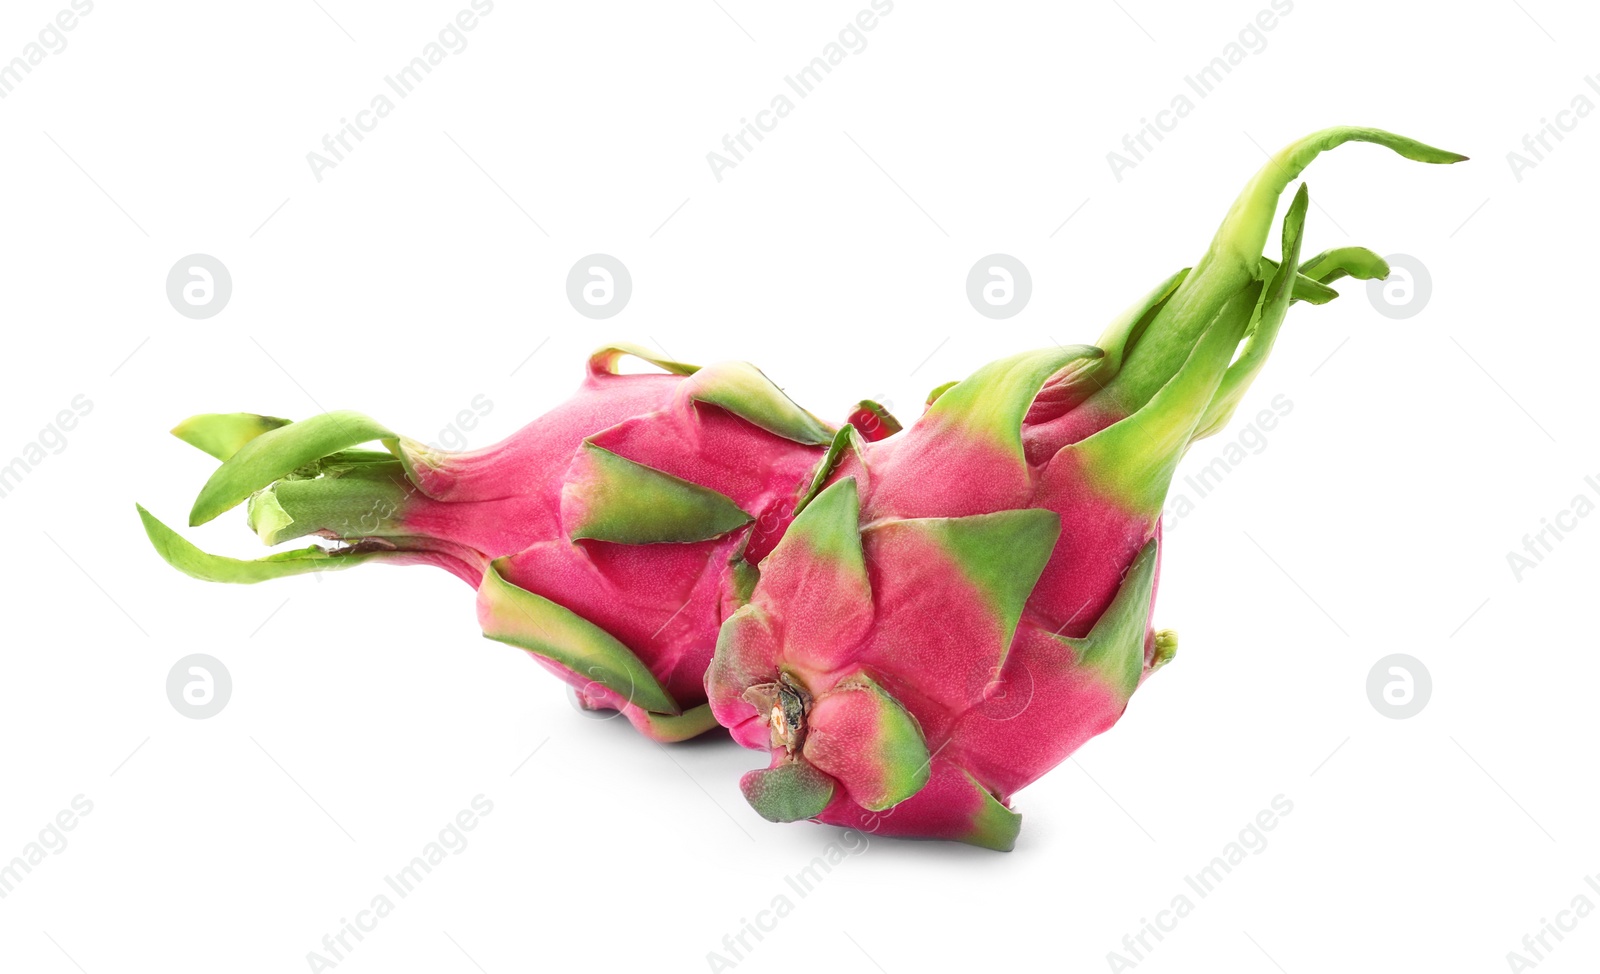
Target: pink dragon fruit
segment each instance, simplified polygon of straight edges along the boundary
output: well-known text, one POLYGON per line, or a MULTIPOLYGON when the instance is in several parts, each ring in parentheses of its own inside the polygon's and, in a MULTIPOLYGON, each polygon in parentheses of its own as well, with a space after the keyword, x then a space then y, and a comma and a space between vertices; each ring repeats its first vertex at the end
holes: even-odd
MULTIPOLYGON (((483 633, 522 648, 574 686, 583 707, 620 710, 643 732, 659 740, 680 740, 717 726, 706 704, 703 680, 721 620, 747 596, 758 564, 816 483, 837 432, 794 404, 757 369, 739 362, 697 369, 630 346, 611 346, 596 352, 577 396, 496 446, 470 453, 437 452, 350 411, 328 413, 299 423, 248 414, 202 414, 180 424, 173 433, 223 461, 196 499, 189 523, 197 526, 248 499, 249 524, 268 545, 312 535, 348 543, 333 549, 315 545, 249 562, 205 554, 139 507, 149 537, 168 563, 208 581, 249 582, 376 561, 442 566, 478 589, 483 633), (666 374, 617 374, 618 359, 625 353, 649 360, 666 374), (353 449, 374 440, 384 443, 385 451, 353 449)), ((897 428, 875 403, 863 402, 856 413, 880 417, 880 429, 897 428)))
POLYGON ((1300 262, 1308 190, 1302 184, 1283 221, 1281 260, 1261 257, 1280 194, 1319 152, 1350 140, 1379 143, 1410 159, 1443 164, 1465 158, 1378 130, 1337 127, 1295 143, 1270 160, 1239 196, 1200 263, 1169 278, 1110 327, 1096 347, 1057 348, 1005 358, 936 393, 927 411, 909 431, 878 443, 851 442, 763 564, 749 601, 724 623, 707 679, 712 711, 742 745, 770 753, 770 766, 745 775, 741 789, 756 811, 772 821, 812 820, 890 835, 952 839, 1003 850, 1012 848, 1021 822, 1008 799, 1118 720, 1137 686, 1176 652, 1176 636, 1150 628, 1161 547, 1160 512, 1175 466, 1192 441, 1221 429, 1261 368, 1293 300, 1323 303, 1336 295, 1325 284, 1341 276, 1384 277, 1387 265, 1372 251, 1346 247, 1300 262))
POLYGON ((1176 464, 1192 441, 1221 429, 1265 362, 1290 303, 1331 301, 1337 277, 1383 278, 1385 261, 1360 247, 1299 259, 1308 194, 1302 185, 1283 222, 1281 260, 1261 257, 1280 194, 1318 153, 1350 140, 1378 143, 1414 160, 1444 164, 1465 158, 1375 129, 1332 128, 1279 152, 1243 190, 1200 263, 1169 278, 1110 326, 1097 346, 1060 347, 1006 358, 933 392, 926 414, 907 432, 874 403, 863 402, 837 430, 800 409, 752 366, 729 362, 700 370, 619 345, 596 352, 578 396, 495 447, 471 453, 435 452, 356 413, 330 413, 299 423, 248 414, 198 415, 173 432, 223 461, 194 504, 192 526, 248 500, 250 524, 268 544, 310 535, 341 541, 246 561, 204 554, 139 507, 150 540, 169 564, 206 581, 248 582, 375 561, 440 565, 476 587, 484 634, 524 649, 575 687, 585 706, 618 710, 656 740, 681 740, 723 723, 741 744, 770 752, 770 766, 744 776, 742 790, 760 814, 775 821, 810 819, 895 835, 952 839, 1009 850, 1020 827, 1009 797, 1118 720, 1138 683, 1173 656, 1175 636, 1150 629, 1160 550, 1160 510, 1176 464), (617 375, 621 353, 648 359, 667 374, 617 375))

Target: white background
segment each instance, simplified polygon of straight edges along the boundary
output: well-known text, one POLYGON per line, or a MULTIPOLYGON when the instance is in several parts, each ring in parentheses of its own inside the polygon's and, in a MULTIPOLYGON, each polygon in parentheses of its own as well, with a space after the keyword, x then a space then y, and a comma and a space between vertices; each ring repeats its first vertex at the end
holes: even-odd
MULTIPOLYGON (((294 971, 477 794, 494 803, 469 840, 344 959, 338 971, 695 970, 782 892, 794 907, 735 968, 742 971, 1106 970, 1123 937, 1186 891, 1196 906, 1138 965, 1139 971, 1504 971, 1524 935, 1568 906, 1600 864, 1591 748, 1599 657, 1590 620, 1600 517, 1587 518, 1519 581, 1506 559, 1600 474, 1593 423, 1595 164, 1600 118, 1587 117, 1518 181, 1505 155, 1591 87, 1597 11, 1547 0, 1436 4, 1300 1, 1207 99, 1183 85, 1265 7, 1263 3, 897 4, 850 56, 720 183, 705 157, 851 21, 867 0, 772 6, 741 0, 601 5, 499 1, 456 52, 319 183, 305 159, 468 2, 101 3, 0 104, 5 170, 0 216, 6 335, 0 462, 20 453, 80 392, 94 409, 2 502, 6 639, 0 665, 0 861, 17 854, 78 794, 94 802, 68 839, 0 902, 0 966, 9 971, 294 971), (494 405, 469 442, 488 446, 570 394, 588 350, 608 339, 655 343, 685 361, 754 360, 804 405, 836 421, 862 395, 886 398, 909 420, 929 388, 1017 350, 1096 338, 1110 316, 1199 253, 1265 150, 1338 122, 1386 127, 1475 157, 1456 167, 1427 167, 1357 144, 1314 163, 1306 253, 1348 243, 1417 256, 1432 273, 1431 303, 1405 321, 1380 316, 1358 282, 1328 307, 1297 305, 1239 420, 1283 394, 1293 411, 1169 536, 1156 623, 1180 631, 1178 659, 1138 692, 1120 725, 1015 799, 1025 824, 1015 853, 876 839, 800 900, 784 883, 841 836, 828 826, 766 824, 739 797, 737 777, 766 758, 716 738, 665 749, 571 709, 560 683, 512 649, 479 638, 470 589, 438 570, 377 568, 247 587, 203 585, 162 566, 139 530, 135 499, 177 526, 214 463, 164 432, 192 412, 246 410, 298 417, 345 406, 431 441, 480 393, 494 405), (593 251, 617 255, 633 272, 632 303, 607 322, 578 316, 563 291, 568 268, 593 251), (980 318, 963 294, 967 269, 991 252, 1015 254, 1033 272, 1032 302, 1014 319, 980 318), (216 655, 233 673, 233 700, 208 721, 179 715, 163 689, 172 663, 194 651, 216 655), (190 253, 214 254, 232 270, 232 301, 208 321, 178 316, 163 291, 172 264, 190 253), (1418 717, 1387 719, 1366 698, 1367 670, 1396 651, 1426 663, 1434 696, 1418 717), (1183 884, 1279 794, 1294 804, 1268 842, 1202 901, 1183 884), (1116 180, 1105 156, 1181 91, 1197 104, 1153 153, 1116 180)), ((66 2, 11 0, 0 14, 0 58, 16 57, 66 2)), ((1590 971, 1600 958, 1600 919, 1587 917, 1538 970, 1590 971)), ((187 535, 211 550, 249 557, 261 551, 237 511, 187 535)), ((1210 462, 1242 428, 1197 445, 1180 477, 1210 462)))

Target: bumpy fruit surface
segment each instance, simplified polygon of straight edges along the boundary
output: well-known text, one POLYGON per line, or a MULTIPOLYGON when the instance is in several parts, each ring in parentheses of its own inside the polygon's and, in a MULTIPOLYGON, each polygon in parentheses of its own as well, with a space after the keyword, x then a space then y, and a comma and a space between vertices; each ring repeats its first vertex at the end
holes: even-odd
POLYGON ((268 545, 310 536, 342 542, 338 547, 311 546, 248 562, 201 552, 140 507, 146 529, 157 550, 176 568, 207 581, 250 582, 374 561, 442 566, 478 589, 478 617, 485 635, 522 648, 574 687, 581 706, 620 710, 638 729, 659 740, 678 740, 714 728, 702 683, 722 620, 747 597, 759 563, 811 491, 838 431, 795 405, 756 368, 736 361, 702 368, 666 360, 634 346, 610 346, 595 352, 577 395, 497 445, 464 454, 433 450, 355 412, 331 412, 300 422, 248 414, 206 414, 181 423, 173 433, 223 461, 195 501, 189 523, 197 526, 246 501, 251 526, 268 545), (665 370, 660 374, 619 374, 616 366, 627 353, 665 370))
POLYGON ((1346 246, 1301 259, 1308 190, 1302 184, 1287 209, 1276 256, 1262 256, 1282 193, 1318 153, 1350 141, 1377 143, 1413 160, 1445 164, 1465 158, 1381 130, 1343 127, 1318 132, 1277 153, 1243 189, 1201 260, 1169 277, 1112 323, 1097 343, 1016 354, 933 391, 925 414, 907 431, 874 402, 861 402, 837 429, 798 407, 754 367, 738 362, 695 368, 625 345, 600 349, 575 397, 498 445, 466 454, 433 450, 356 413, 333 412, 298 423, 252 414, 205 414, 173 432, 222 461, 190 512, 194 526, 248 500, 250 525, 269 545, 309 535, 337 541, 245 561, 203 553, 140 508, 150 540, 171 565, 206 581, 250 582, 374 561, 439 565, 477 588, 479 622, 486 635, 524 649, 574 687, 584 707, 615 709, 656 740, 679 740, 723 724, 742 745, 768 753, 768 767, 747 773, 741 787, 756 811, 773 822, 807 819, 894 835, 949 839, 1009 850, 1021 824, 1010 797, 1118 720, 1139 683, 1174 656, 1177 637, 1150 625, 1161 558, 1161 509, 1178 463, 1193 441, 1221 430, 1264 365, 1291 304, 1329 302, 1338 277, 1384 278, 1389 268, 1372 250, 1346 246), (649 360, 662 374, 618 374, 622 354, 649 360))
POLYGON ((906 432, 878 443, 850 443, 763 566, 750 601, 724 624, 707 680, 713 712, 743 745, 770 753, 769 767, 746 774, 741 787, 755 809, 771 821, 810 819, 892 835, 954 839, 999 849, 1011 849, 1021 824, 1009 798, 1119 719, 1134 689, 1176 652, 1176 636, 1150 627, 1161 551, 1160 513, 1176 466, 1192 442, 1222 428, 1261 368, 1292 302, 1324 303, 1336 295, 1326 284, 1342 276, 1384 277, 1386 262, 1365 248, 1343 248, 1301 260, 1308 191, 1302 184, 1282 222, 1281 251, 1272 259, 1261 255, 1281 192, 1319 152, 1347 141, 1375 142, 1414 160, 1446 164, 1463 158, 1386 132, 1342 127, 1318 133, 1282 151, 1246 186, 1199 263, 1168 278, 1109 327, 1097 345, 1050 349, 1004 358, 939 391, 924 415, 906 432))

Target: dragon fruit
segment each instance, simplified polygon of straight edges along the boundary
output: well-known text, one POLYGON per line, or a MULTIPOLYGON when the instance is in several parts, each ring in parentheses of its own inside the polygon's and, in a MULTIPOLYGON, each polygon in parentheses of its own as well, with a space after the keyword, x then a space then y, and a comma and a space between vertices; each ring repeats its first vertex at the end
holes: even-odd
POLYGON ((1333 128, 1283 149, 1244 188, 1200 262, 1171 276, 1116 320, 1095 346, 1056 347, 1006 358, 933 391, 924 415, 907 431, 874 402, 862 402, 837 429, 798 407, 752 365, 727 362, 699 370, 626 345, 600 349, 577 396, 498 445, 468 454, 433 450, 356 413, 331 412, 299 423, 251 414, 205 414, 184 422, 173 433, 222 461, 190 512, 195 526, 247 501, 250 527, 269 545, 309 535, 338 541, 246 561, 203 553, 139 507, 149 538, 168 563, 204 581, 249 582, 373 561, 441 566, 476 587, 483 633, 523 649, 574 687, 583 706, 619 711, 655 740, 680 740, 723 724, 742 745, 769 753, 769 766, 743 776, 742 791, 760 815, 1011 849, 1021 824, 1010 797, 1118 720, 1139 683, 1174 656, 1176 636, 1151 628, 1161 549, 1161 508, 1176 465, 1193 441, 1222 429, 1265 362, 1291 303, 1331 301, 1336 278, 1382 279, 1388 266, 1373 251, 1349 246, 1300 260, 1308 193, 1302 184, 1283 220, 1279 259, 1261 256, 1281 194, 1318 153, 1348 141, 1374 142, 1413 160, 1445 164, 1466 158, 1376 129, 1333 128), (623 353, 651 361, 663 374, 618 374, 623 353))
POLYGON ((1096 346, 1061 347, 1004 358, 935 393, 925 414, 903 435, 872 443, 853 440, 848 429, 824 489, 807 502, 764 563, 751 598, 724 623, 707 679, 712 711, 742 745, 770 753, 770 765, 743 776, 742 791, 759 814, 772 821, 812 820, 890 835, 951 839, 1009 851, 1021 825, 1009 798, 1117 721, 1140 683, 1174 656, 1176 636, 1150 627, 1161 552, 1161 510, 1175 467, 1191 443, 1222 428, 1264 363, 1291 303, 1323 303, 1336 295, 1326 284, 1344 274, 1366 279, 1387 276, 1385 261, 1365 248, 1343 248, 1300 260, 1308 191, 1302 183, 1283 219, 1279 260, 1261 256, 1280 195, 1318 153, 1350 140, 1374 142, 1419 162, 1450 163, 1465 158, 1375 129, 1335 128, 1312 135, 1275 155, 1240 194, 1199 264, 1173 275, 1111 325, 1096 346))
MULTIPOLYGON (((582 707, 621 711, 640 730, 657 740, 679 740, 714 728, 703 684, 720 621, 747 596, 756 569, 815 482, 838 431, 795 405, 756 368, 739 362, 697 368, 622 345, 602 348, 590 359, 587 378, 573 399, 493 447, 463 454, 433 450, 353 412, 330 412, 299 423, 246 413, 193 416, 172 432, 223 462, 200 492, 190 516, 193 527, 247 500, 250 525, 268 545, 313 535, 346 543, 338 548, 315 545, 248 562, 203 553, 139 507, 149 538, 168 563, 203 581, 250 582, 374 561, 442 566, 478 589, 478 614, 484 634, 524 649, 572 685, 582 707), (661 374, 619 374, 616 366, 628 353, 666 370, 661 374), (378 440, 385 451, 355 449, 378 440)), ((883 436, 898 425, 874 403, 862 402, 855 414, 876 416, 883 436)))

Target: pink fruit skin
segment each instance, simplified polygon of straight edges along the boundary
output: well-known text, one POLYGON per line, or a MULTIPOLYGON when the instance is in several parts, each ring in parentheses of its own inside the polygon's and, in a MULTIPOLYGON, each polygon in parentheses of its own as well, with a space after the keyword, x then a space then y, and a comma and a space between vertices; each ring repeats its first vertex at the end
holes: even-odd
MULTIPOLYGON (((471 569, 455 572, 476 587, 488 560, 499 559, 502 576, 514 585, 551 600, 600 627, 627 646, 685 709, 705 703, 704 677, 725 611, 734 601, 728 564, 737 555, 756 563, 780 536, 827 448, 798 443, 769 432, 721 408, 691 399, 692 377, 673 375, 591 373, 573 398, 494 446, 468 453, 435 455, 415 466, 418 491, 406 499, 396 517, 398 531, 479 553, 471 569), (749 527, 703 542, 633 545, 586 539, 571 542, 563 510, 563 489, 571 480, 575 454, 586 441, 618 455, 722 493, 756 519, 749 527)), ((581 704, 622 711, 649 733, 641 712, 624 698, 560 665, 545 665, 577 689, 581 704)))
MULTIPOLYGON (((1024 443, 1035 445, 1027 452, 1045 457, 1045 463, 1030 463, 1026 477, 1015 470, 1015 459, 1003 455, 985 456, 987 445, 950 439, 919 424, 897 437, 865 445, 864 458, 848 454, 829 481, 856 475, 862 482, 862 523, 888 518, 956 517, 1033 507, 1052 510, 1061 516, 1063 538, 1029 601, 1028 611, 1038 624, 1066 636, 1084 636, 1114 596, 1124 571, 1157 528, 1148 516, 1126 510, 1113 499, 1100 495, 1073 455, 1055 453, 1076 439, 1047 440, 1025 424, 1024 443)), ((1110 425, 1116 418, 1100 417, 1092 424, 1098 428, 1110 425)))
POLYGON ((398 552, 390 559, 390 563, 396 565, 429 565, 444 569, 475 588, 481 581, 489 560, 476 550, 447 542, 425 541, 418 540, 418 547, 398 552))
POLYGON ((611 377, 590 375, 573 397, 493 446, 470 452, 443 454, 437 463, 413 465, 418 489, 403 505, 402 525, 419 535, 449 540, 473 548, 492 559, 518 552, 535 543, 560 537, 560 492, 575 451, 584 438, 635 416, 652 413, 670 402, 683 377, 661 373, 611 377))
MULTIPOLYGON (((772 766, 745 776, 744 793, 759 813, 777 822, 806 817, 852 827, 887 818, 894 833, 952 837, 1005 849, 1016 834, 983 800, 1002 804, 1119 718, 1133 690, 1175 649, 1171 635, 1149 628, 1161 568, 1160 512, 1174 469, 1190 443, 1222 428, 1260 368, 1291 303, 1330 299, 1324 282, 1346 274, 1371 280, 1388 273, 1384 259, 1361 248, 1342 248, 1300 261, 1308 193, 1302 184, 1283 219, 1280 259, 1259 258, 1282 191, 1316 154, 1349 140, 1377 142, 1420 162, 1449 163, 1465 158, 1376 130, 1341 128, 1318 133, 1281 152, 1245 187, 1202 260, 1168 279, 1108 328, 1097 349, 1026 354, 991 364, 964 382, 935 390, 924 418, 902 436, 860 444, 837 465, 817 503, 839 490, 823 513, 802 512, 769 561, 775 574, 822 577, 806 560, 850 566, 874 609, 865 635, 843 630, 831 651, 821 654, 785 629, 782 585, 768 575, 755 588, 747 620, 731 617, 707 677, 713 712, 745 745, 773 752, 772 766), (846 680, 882 688, 896 728, 914 723, 925 750, 879 732, 856 731, 857 748, 882 767, 876 778, 847 768, 856 779, 894 780, 899 804, 863 799, 842 777, 805 760, 806 715, 821 712, 846 680), (897 552, 892 528, 931 541, 925 551, 897 552), (960 810, 960 795, 974 796, 987 828, 960 810)), ((847 748, 844 735, 828 730, 829 757, 847 748)))
POLYGON ((1086 635, 1116 594, 1121 579, 1137 552, 1159 531, 1159 520, 1152 522, 1148 515, 1132 512, 1100 493, 1081 469, 1077 457, 1069 453, 1057 455, 1047 467, 1030 505, 1059 513, 1062 523, 1062 537, 1029 601, 1029 613, 1040 626, 1065 636, 1080 637, 1086 635))
MULTIPOLYGON (((1084 638, 1110 605, 1140 550, 1159 533, 1159 520, 1107 498, 1067 446, 1120 418, 1103 410, 1080 420, 1035 406, 1022 424, 1025 464, 1005 448, 928 416, 903 434, 846 454, 829 478, 830 485, 853 477, 860 493, 860 524, 871 526, 906 518, 953 518, 1039 507, 1060 516, 1061 533, 1027 601, 998 673, 978 647, 996 639, 994 617, 958 580, 958 568, 925 551, 897 550, 890 531, 866 529, 860 538, 875 611, 857 643, 850 635, 858 628, 828 617, 836 641, 829 646, 795 631, 816 617, 794 586, 776 574, 765 575, 755 601, 766 606, 775 630, 770 639, 741 640, 750 656, 748 672, 719 687, 716 672, 706 675, 713 711, 741 744, 761 751, 772 748, 766 721, 742 695, 745 682, 760 682, 784 671, 818 694, 853 672, 867 673, 917 720, 931 758, 931 780, 907 800, 877 813, 857 805, 841 786, 815 820, 884 834, 969 839, 981 801, 965 775, 1002 804, 1120 718, 1131 688, 1113 687, 1093 668, 1079 666, 1072 649, 1051 634, 1084 638)), ((814 576, 824 565, 811 568, 805 584, 826 590, 830 584, 814 576)), ((1153 661, 1151 633, 1146 625, 1145 674, 1153 661)))
POLYGON ((968 841, 973 821, 981 816, 983 809, 981 798, 972 788, 956 763, 941 756, 932 762, 930 780, 913 796, 886 810, 875 812, 857 805, 843 790, 839 791, 816 821, 882 836, 968 841))
MULTIPOLYGON (((1302 184, 1283 222, 1281 260, 1260 258, 1280 194, 1316 154, 1350 140, 1379 143, 1419 162, 1450 163, 1466 158, 1379 130, 1342 127, 1315 133, 1280 152, 1247 184, 1202 260, 1171 277, 1109 328, 1099 347, 1060 348, 1008 358, 931 393, 929 413, 909 432, 868 401, 849 414, 856 429, 838 432, 798 410, 756 370, 734 364, 701 372, 622 345, 600 350, 578 395, 493 448, 451 455, 399 440, 407 481, 363 455, 326 468, 335 487, 302 492, 296 511, 262 502, 263 539, 294 526, 356 543, 338 554, 381 552, 389 562, 435 564, 480 587, 479 611, 486 633, 548 654, 534 657, 577 688, 581 704, 620 710, 643 732, 665 741, 702 732, 711 714, 745 747, 772 752, 771 767, 744 776, 746 798, 775 822, 806 818, 893 835, 948 838, 1008 849, 1017 832, 1009 798, 1118 720, 1133 690, 1172 654, 1174 642, 1149 628, 1161 566, 1160 508, 1173 468, 1190 442, 1222 428, 1263 362, 1290 303, 1328 301, 1327 280, 1384 276, 1384 259, 1362 248, 1340 248, 1300 261, 1308 193, 1302 184), (535 610, 561 634, 544 640, 512 631, 485 594, 495 584, 508 605, 535 610), (625 351, 674 373, 618 376, 612 367, 625 351), (656 702, 648 713, 615 689, 631 680, 656 702), (364 504, 409 491, 370 527, 364 504), (323 514, 324 493, 351 498, 353 510, 323 514), (574 661, 607 682, 591 682, 554 659, 574 661)), ((234 559, 184 569, 213 580, 260 580, 234 559)), ((159 550, 180 567, 196 560, 191 550, 146 523, 159 550)), ((210 417, 224 440, 238 418, 210 417)), ((308 560, 276 563, 298 573, 308 560)))
MULTIPOLYGON (((1096 491, 1070 453, 1054 456, 1037 478, 1033 493, 1007 506, 1044 508, 1061 516, 1061 535, 1028 602, 997 683, 1026 700, 1007 698, 1003 704, 979 702, 953 721, 928 720, 941 730, 929 735, 930 751, 948 744, 952 757, 1003 801, 1063 761, 1086 741, 1110 728, 1126 709, 1127 697, 1065 659, 1063 645, 1045 634, 1085 637, 1109 606, 1140 549, 1159 532, 1159 519, 1128 510, 1096 491)), ((866 505, 871 518, 888 514, 878 510, 876 490, 866 505)), ((1111 424, 1102 418, 1091 424, 1098 428, 1111 424)))
POLYGON ((1122 714, 1126 699, 1093 676, 1064 663, 1062 646, 1039 630, 1023 624, 1019 629, 997 684, 1007 695, 981 700, 943 728, 943 733, 930 737, 930 751, 949 743, 945 753, 1003 800, 1055 767, 1091 738, 1109 729, 1122 714))

